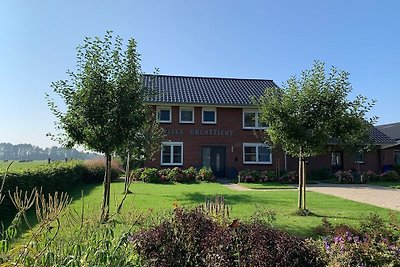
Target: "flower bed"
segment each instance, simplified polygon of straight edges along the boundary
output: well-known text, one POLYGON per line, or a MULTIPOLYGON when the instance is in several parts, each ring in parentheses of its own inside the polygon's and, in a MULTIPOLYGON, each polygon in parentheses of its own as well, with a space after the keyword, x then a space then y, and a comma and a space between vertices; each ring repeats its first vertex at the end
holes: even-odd
POLYGON ((256 183, 271 182, 292 183, 298 181, 298 177, 295 171, 291 171, 287 172, 283 175, 277 178, 275 172, 273 171, 251 170, 243 170, 239 172, 238 177, 238 182, 241 183, 256 183))
POLYGON ((202 167, 198 172, 195 168, 191 167, 187 169, 183 169, 178 167, 173 168, 160 169, 154 168, 139 168, 132 171, 131 176, 131 180, 136 181, 140 181, 150 183, 172 183, 176 182, 183 183, 187 183, 203 181, 215 181, 215 177, 210 167, 202 167))

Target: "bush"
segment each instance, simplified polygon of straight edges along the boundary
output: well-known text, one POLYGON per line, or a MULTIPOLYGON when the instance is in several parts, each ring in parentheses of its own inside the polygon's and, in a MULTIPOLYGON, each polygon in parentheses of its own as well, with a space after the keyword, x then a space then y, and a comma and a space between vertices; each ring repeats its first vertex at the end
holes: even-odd
POLYGON ((228 226, 224 224, 219 224, 199 209, 189 211, 176 208, 172 219, 164 221, 159 225, 150 230, 138 232, 127 239, 132 243, 135 252, 150 266, 324 266, 324 262, 318 259, 317 249, 303 240, 283 232, 272 229, 261 223, 241 224, 236 220, 228 226))
POLYGON ((186 169, 182 169, 178 167, 175 167, 171 169, 167 168, 159 170, 155 168, 141 168, 133 170, 131 174, 131 179, 135 181, 140 181, 152 183, 171 183, 175 182, 184 183, 191 183, 199 181, 212 181, 216 180, 210 167, 203 167, 198 171, 193 167, 186 169))
POLYGON ((178 167, 173 167, 175 168, 170 169, 167 176, 169 181, 178 182, 186 182, 185 175, 182 169, 178 167))
POLYGON ((197 176, 197 170, 193 167, 191 167, 185 170, 183 170, 183 171, 185 178, 184 180, 190 182, 196 181, 198 177, 197 176))
POLYGON ((367 182, 372 181, 379 181, 379 175, 374 172, 371 170, 367 171, 369 172, 363 173, 363 175, 365 178, 365 179, 367 182))
POLYGON ((278 178, 278 181, 284 183, 296 183, 298 180, 298 176, 296 172, 297 171, 289 171, 285 173, 285 174, 278 178))
POLYGON ((383 173, 379 176, 379 180, 382 181, 399 181, 400 179, 400 178, 399 174, 395 171, 391 170, 393 171, 387 171, 383 173))
POLYGON ((354 178, 353 174, 351 170, 346 171, 342 171, 340 170, 335 173, 335 177, 336 177, 339 183, 354 183, 354 178))
MULTIPOLYGON (((80 181, 84 178, 87 172, 84 164, 80 161, 71 161, 67 162, 56 162, 45 165, 41 165, 28 169, 13 171, 12 169, 8 174, 4 186, 3 192, 9 191, 14 192, 17 187, 24 192, 31 192, 33 188, 41 189, 44 194, 52 193, 57 191, 61 192, 65 192, 72 188, 80 181)), ((0 214, 6 214, 11 215, 15 213, 15 209, 7 193, 4 200, 0 208, 0 214)), ((0 172, 0 185, 4 174, 0 172)))
POLYGON ((158 170, 159 169, 153 168, 146 168, 141 172, 140 179, 141 181, 149 183, 159 183, 160 181, 160 176, 158 170))
POLYGON ((323 227, 319 229, 325 228, 329 229, 326 237, 318 241, 322 254, 326 259, 329 266, 400 266, 400 225, 394 214, 390 225, 386 225, 382 218, 375 214, 371 214, 363 219, 358 229, 344 225, 332 226, 327 220, 323 221, 323 227))
POLYGON ((270 182, 275 181, 276 176, 274 171, 251 170, 250 170, 246 169, 248 170, 243 170, 239 172, 238 177, 239 182, 249 183, 256 182, 270 182))
POLYGON ((200 181, 215 181, 215 176, 214 176, 212 171, 210 167, 202 167, 198 172, 197 176, 197 180, 200 181))
MULTIPOLYGON (((84 161, 84 165, 86 168, 86 173, 83 178, 83 182, 94 183, 104 182, 105 168, 105 160, 99 159, 92 159, 94 160, 90 160, 84 161)), ((121 165, 116 161, 112 160, 111 165, 111 180, 114 180, 118 178, 123 172, 121 165)))

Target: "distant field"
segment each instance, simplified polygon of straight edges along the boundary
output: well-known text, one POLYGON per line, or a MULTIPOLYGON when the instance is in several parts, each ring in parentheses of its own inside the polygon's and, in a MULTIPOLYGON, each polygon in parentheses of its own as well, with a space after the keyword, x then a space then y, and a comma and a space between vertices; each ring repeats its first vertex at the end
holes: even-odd
MULTIPOLYGON (((27 169, 40 165, 48 164, 47 161, 48 160, 37 160, 39 161, 22 162, 16 161, 11 165, 10 170, 11 171, 27 169)), ((11 161, 6 162, 2 161, 0 161, 0 172, 4 172, 7 168, 11 161)))

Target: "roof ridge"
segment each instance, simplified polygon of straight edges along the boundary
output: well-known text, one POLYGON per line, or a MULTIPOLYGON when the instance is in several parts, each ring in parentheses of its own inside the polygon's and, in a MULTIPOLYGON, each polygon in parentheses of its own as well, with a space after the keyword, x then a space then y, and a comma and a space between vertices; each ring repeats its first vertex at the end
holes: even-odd
POLYGON ((393 122, 395 123, 390 123, 378 125, 375 126, 377 127, 382 127, 396 125, 400 124, 400 122, 393 122))
POLYGON ((193 76, 187 75, 189 76, 183 75, 178 75, 160 74, 154 74, 146 73, 143 75, 148 76, 159 76, 166 77, 185 78, 189 78, 208 79, 216 79, 235 80, 243 80, 262 81, 270 81, 276 83, 271 79, 251 78, 244 78, 228 77, 224 77, 206 76, 193 76))

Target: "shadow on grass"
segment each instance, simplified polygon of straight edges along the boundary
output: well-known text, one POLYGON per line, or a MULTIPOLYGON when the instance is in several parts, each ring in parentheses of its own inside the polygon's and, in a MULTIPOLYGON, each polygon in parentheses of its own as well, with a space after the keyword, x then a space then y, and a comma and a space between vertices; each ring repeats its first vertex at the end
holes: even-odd
POLYGON ((256 203, 257 199, 256 197, 253 197, 249 194, 214 194, 193 192, 189 193, 184 193, 183 196, 182 200, 184 201, 191 202, 198 204, 200 204, 204 203, 206 199, 214 198, 218 195, 219 196, 223 196, 225 199, 226 204, 232 205, 239 204, 256 203))

